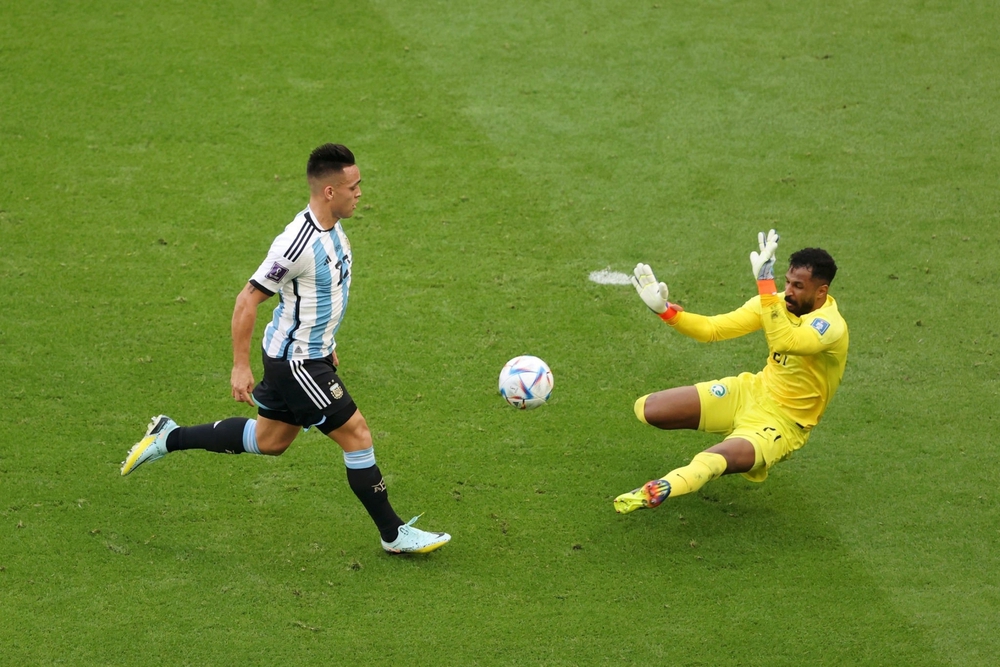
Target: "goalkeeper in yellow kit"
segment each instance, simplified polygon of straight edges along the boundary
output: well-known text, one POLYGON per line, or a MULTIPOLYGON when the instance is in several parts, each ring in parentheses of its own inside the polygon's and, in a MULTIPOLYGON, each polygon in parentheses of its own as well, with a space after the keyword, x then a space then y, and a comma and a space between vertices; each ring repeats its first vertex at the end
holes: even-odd
POLYGON ((657 281, 648 265, 638 264, 632 281, 644 303, 674 329, 703 343, 733 338, 763 329, 770 353, 763 371, 670 389, 640 397, 634 405, 637 418, 660 429, 695 429, 724 436, 724 441, 696 455, 690 463, 613 500, 618 513, 659 506, 666 498, 690 493, 723 474, 740 473, 752 481, 763 482, 772 466, 803 446, 838 388, 844 372, 848 348, 848 328, 828 290, 837 270, 834 259, 823 249, 807 248, 790 255, 784 294, 776 292, 773 269, 779 236, 773 231, 758 235, 759 251, 751 253, 750 259, 759 294, 731 313, 710 317, 694 314, 668 302, 668 286, 657 281))

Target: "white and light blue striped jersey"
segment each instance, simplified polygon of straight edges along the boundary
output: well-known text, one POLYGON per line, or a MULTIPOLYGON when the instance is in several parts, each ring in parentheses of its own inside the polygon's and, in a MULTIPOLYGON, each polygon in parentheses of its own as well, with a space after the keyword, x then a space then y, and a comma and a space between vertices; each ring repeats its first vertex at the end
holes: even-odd
POLYGON ((339 220, 331 230, 322 230, 313 213, 307 207, 276 237, 264 261, 250 279, 250 283, 268 295, 279 294, 280 300, 264 333, 263 344, 265 353, 272 358, 293 360, 325 358, 332 353, 336 345, 334 338, 346 310, 351 277, 352 254, 350 245, 339 220))

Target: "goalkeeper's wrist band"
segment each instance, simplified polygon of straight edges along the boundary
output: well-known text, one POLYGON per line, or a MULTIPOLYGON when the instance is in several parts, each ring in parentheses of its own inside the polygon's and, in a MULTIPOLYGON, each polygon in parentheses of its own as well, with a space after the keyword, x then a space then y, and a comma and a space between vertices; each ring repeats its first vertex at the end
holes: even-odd
POLYGON ((659 313, 658 316, 664 321, 669 323, 679 312, 673 305, 668 302, 667 305, 667 309, 663 313, 659 313))
POLYGON ((758 292, 760 296, 776 294, 776 284, 774 278, 768 279, 757 279, 758 292))

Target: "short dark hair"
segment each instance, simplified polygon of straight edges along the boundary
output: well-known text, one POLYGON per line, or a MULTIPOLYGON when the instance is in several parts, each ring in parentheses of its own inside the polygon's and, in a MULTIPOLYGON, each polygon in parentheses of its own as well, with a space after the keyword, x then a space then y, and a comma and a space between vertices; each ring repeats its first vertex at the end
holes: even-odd
POLYGON ((789 259, 789 268, 810 268, 812 278, 818 280, 823 284, 831 284, 837 272, 837 266, 831 255, 825 250, 818 248, 804 248, 792 254, 789 259))
POLYGON ((355 165, 355 158, 352 152, 345 146, 338 144, 327 143, 313 150, 308 160, 307 167, 307 178, 320 178, 332 172, 341 172, 345 167, 355 165))

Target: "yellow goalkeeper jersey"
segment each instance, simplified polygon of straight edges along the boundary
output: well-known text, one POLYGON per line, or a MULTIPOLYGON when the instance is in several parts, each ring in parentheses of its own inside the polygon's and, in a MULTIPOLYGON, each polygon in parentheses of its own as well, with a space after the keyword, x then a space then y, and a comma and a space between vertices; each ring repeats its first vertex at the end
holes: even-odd
POLYGON ((669 324, 682 333, 701 342, 712 342, 738 337, 763 328, 769 349, 768 361, 760 374, 769 397, 802 427, 812 427, 818 422, 841 382, 846 364, 849 340, 847 324, 839 312, 835 299, 828 295, 822 307, 799 318, 788 311, 780 295, 754 296, 739 308, 729 313, 713 316, 705 316, 683 311, 670 320, 669 324))

